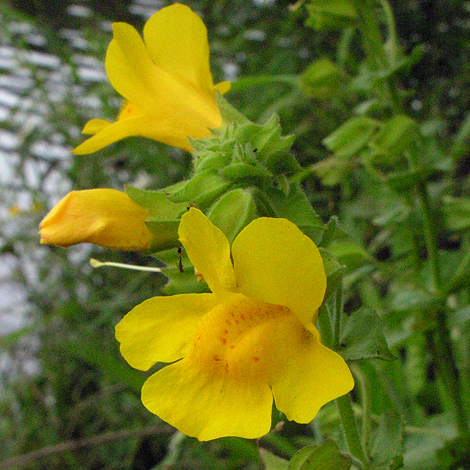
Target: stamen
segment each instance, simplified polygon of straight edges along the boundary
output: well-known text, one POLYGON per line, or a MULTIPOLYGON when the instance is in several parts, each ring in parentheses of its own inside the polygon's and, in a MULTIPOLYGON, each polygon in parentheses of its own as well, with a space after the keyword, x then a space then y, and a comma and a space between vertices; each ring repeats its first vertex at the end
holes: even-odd
POLYGON ((134 270, 138 271, 155 272, 163 272, 162 268, 153 267, 149 267, 134 265, 130 265, 122 263, 110 262, 101 262, 91 257, 90 263, 93 268, 97 268, 105 266, 117 267, 118 268, 134 270))

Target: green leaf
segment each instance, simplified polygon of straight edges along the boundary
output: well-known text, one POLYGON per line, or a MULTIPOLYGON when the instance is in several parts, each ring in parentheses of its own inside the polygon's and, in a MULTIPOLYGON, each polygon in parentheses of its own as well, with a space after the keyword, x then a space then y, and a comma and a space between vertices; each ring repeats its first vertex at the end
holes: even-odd
POLYGON ((347 470, 351 468, 351 459, 340 452, 337 445, 333 440, 327 439, 321 446, 312 445, 304 447, 297 452, 292 458, 288 467, 288 470, 347 470))
POLYGON ((447 227, 452 230, 464 230, 470 227, 470 198, 461 197, 443 196, 443 202, 444 204, 442 209, 447 227))
POLYGON ((340 239, 348 238, 348 234, 341 228, 338 217, 332 216, 326 225, 325 228, 322 240, 322 246, 327 246, 334 241, 340 239))
POLYGON ((344 272, 344 267, 336 259, 331 252, 328 251, 323 248, 319 248, 320 253, 323 261, 325 270, 327 277, 327 287, 324 298, 326 299, 335 292, 339 285, 342 280, 344 272))
MULTIPOLYGON (((303 232, 317 242, 321 237, 322 232, 323 234, 324 225, 320 218, 315 212, 300 185, 298 182, 289 184, 286 195, 284 188, 275 188, 271 187, 266 189, 265 193, 261 194, 267 199, 267 202, 274 212, 275 217, 285 218, 297 225, 303 232)), ((261 196, 259 191, 255 195, 261 196)), ((271 214, 263 214, 268 216, 271 214)))
POLYGON ((335 240, 328 248, 337 259, 341 265, 345 265, 347 272, 350 272, 360 267, 366 263, 373 263, 374 259, 366 250, 354 242, 347 240, 335 240))
POLYGON ((277 456, 265 449, 261 448, 259 450, 260 457, 264 465, 265 470, 288 470, 289 465, 288 461, 277 456))
POLYGON ((340 87, 342 82, 341 74, 335 64, 329 58, 323 58, 315 61, 303 72, 300 78, 300 85, 305 94, 313 98, 327 99, 336 93, 340 87))
POLYGON ((418 126, 416 121, 404 115, 397 115, 384 124, 384 125, 369 144, 374 151, 383 155, 393 155, 393 156, 402 154, 418 136, 418 126))
POLYGON ((446 445, 437 451, 437 456, 442 470, 447 470, 466 469, 470 467, 470 437, 458 437, 446 443, 446 445))
POLYGON ((306 24, 316 30, 333 30, 348 27, 355 25, 358 16, 356 10, 353 5, 349 0, 312 0, 306 7, 309 14, 306 24))
POLYGON ((379 127, 379 123, 373 119, 366 116, 359 116, 350 119, 323 140, 323 144, 330 150, 335 152, 338 157, 350 157, 358 153, 362 148, 366 146, 379 127))
POLYGON ((341 322, 340 345, 339 352, 345 360, 351 361, 365 359, 377 358, 385 360, 390 360, 395 359, 389 349, 382 330, 382 321, 374 310, 364 307, 359 310, 349 315, 345 315, 341 317, 341 322))
POLYGON ((379 426, 374 435, 372 442, 371 453, 370 453, 373 463, 370 469, 377 470, 396 470, 403 467, 403 420, 399 414, 390 410, 386 410, 381 416, 379 426))

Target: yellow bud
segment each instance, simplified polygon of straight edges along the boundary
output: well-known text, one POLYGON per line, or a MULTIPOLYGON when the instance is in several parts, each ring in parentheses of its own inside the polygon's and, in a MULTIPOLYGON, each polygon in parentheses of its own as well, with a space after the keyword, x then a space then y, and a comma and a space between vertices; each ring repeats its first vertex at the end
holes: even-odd
POLYGON ((148 215, 146 210, 131 199, 126 193, 111 189, 91 189, 93 190, 72 191, 53 207, 40 224, 40 244, 53 244, 65 247, 84 242, 96 244, 105 247, 123 250, 138 250, 147 248, 151 240, 151 235, 145 223, 148 215))

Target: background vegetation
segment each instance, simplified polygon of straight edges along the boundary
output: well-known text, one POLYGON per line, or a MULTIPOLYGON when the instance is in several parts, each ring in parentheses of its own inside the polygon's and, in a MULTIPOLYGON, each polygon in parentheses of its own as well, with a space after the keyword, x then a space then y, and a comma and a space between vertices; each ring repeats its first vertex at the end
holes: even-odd
MULTIPOLYGON (((0 12, 0 239, 2 284, 0 288, 0 468, 49 469, 263 469, 257 444, 287 459, 305 443, 320 443, 328 435, 344 445, 335 405, 326 406, 311 426, 289 425, 258 443, 232 438, 205 443, 183 438, 142 407, 138 394, 145 377, 125 364, 119 354, 113 326, 133 306, 159 292, 166 280, 161 276, 110 269, 93 270, 87 262, 90 257, 128 263, 157 264, 138 253, 111 252, 87 245, 65 249, 38 245, 37 226, 49 208, 72 188, 122 187, 127 183, 150 189, 167 186, 189 175, 190 155, 146 139, 127 139, 90 156, 72 157, 68 151, 82 141, 80 130, 90 117, 114 118, 121 103, 103 73, 104 56, 111 37, 111 21, 126 21, 140 29, 148 16, 168 1, 2 0, 0 12)), ((292 9, 289 1, 183 1, 201 14, 209 31, 215 82, 228 79, 234 83, 227 100, 250 118, 260 123, 278 112, 284 133, 298 135, 292 150, 306 171, 301 179, 315 209, 326 222, 335 215, 350 238, 334 252, 345 267, 345 312, 369 306, 379 313, 385 323, 385 335, 396 360, 360 363, 355 372, 363 378, 361 391, 371 389, 370 404, 374 420, 388 407, 404 417, 406 469, 467 468, 470 462, 468 434, 455 423, 455 397, 445 389, 436 351, 436 301, 422 286, 432 277, 429 248, 423 235, 426 227, 416 202, 416 178, 389 181, 403 160, 383 158, 366 168, 363 150, 345 152, 328 137, 352 116, 367 115, 386 121, 393 116, 366 64, 360 37, 355 30, 314 30, 304 7, 292 9), (327 58, 339 65, 339 73, 319 83, 308 69, 313 62, 327 58)), ((447 324, 455 354, 453 364, 443 363, 460 380, 461 409, 467 409, 470 384, 468 274, 461 263, 469 250, 470 202, 469 106, 470 2, 459 0, 392 0, 403 64, 392 72, 405 113, 418 122, 426 151, 427 172, 417 183, 426 185, 444 286, 462 269, 459 283, 446 292, 447 324)), ((360 419, 364 399, 358 394, 355 410, 360 419)))

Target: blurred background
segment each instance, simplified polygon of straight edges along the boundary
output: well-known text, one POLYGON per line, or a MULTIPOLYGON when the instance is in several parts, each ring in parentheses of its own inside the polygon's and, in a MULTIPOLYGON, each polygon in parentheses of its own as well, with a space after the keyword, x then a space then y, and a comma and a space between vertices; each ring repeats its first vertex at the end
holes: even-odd
MULTIPOLYGON (((76 157, 69 152, 85 139, 80 133, 88 118, 114 119, 122 102, 107 80, 103 65, 113 21, 128 21, 140 31, 152 13, 171 2, 152 0, 0 0, 0 458, 0 469, 155 469, 171 451, 172 430, 142 407, 138 393, 146 376, 130 368, 120 357, 113 327, 131 307, 158 293, 165 282, 163 275, 132 272, 111 268, 91 269, 88 258, 156 266, 156 261, 139 253, 121 253, 86 245, 66 249, 39 245, 38 224, 51 207, 70 190, 106 187, 121 189, 127 184, 153 190, 182 180, 190 171, 190 154, 141 138, 126 139, 91 155, 76 157)), ((279 113, 284 134, 296 133, 293 152, 303 166, 317 162, 329 155, 320 141, 349 117, 362 92, 346 93, 339 99, 326 99, 303 88, 296 79, 317 57, 334 57, 340 36, 337 32, 316 32, 305 26, 305 9, 291 10, 289 1, 273 0, 182 1, 201 15, 209 31, 213 81, 231 80, 234 86, 226 98, 250 119, 262 123, 274 113, 279 113)), ((432 126, 440 139, 455 134, 469 107, 470 2, 455 0, 392 0, 402 47, 408 52, 418 44, 424 44, 424 58, 410 70, 404 81, 409 93, 408 107, 414 117, 432 126)), ((188 440, 180 449, 178 469, 256 469, 256 449, 237 439, 223 439, 209 444, 188 440)), ((313 176, 304 182, 315 209, 326 221, 330 215, 342 215, 340 205, 345 193, 313 176)), ((470 171, 470 155, 461 155, 454 178, 463 181, 470 171)), ((286 428, 302 444, 302 435, 311 435, 311 427, 286 428)), ((349 56, 347 66, 354 73, 360 64, 359 54, 349 56)))

